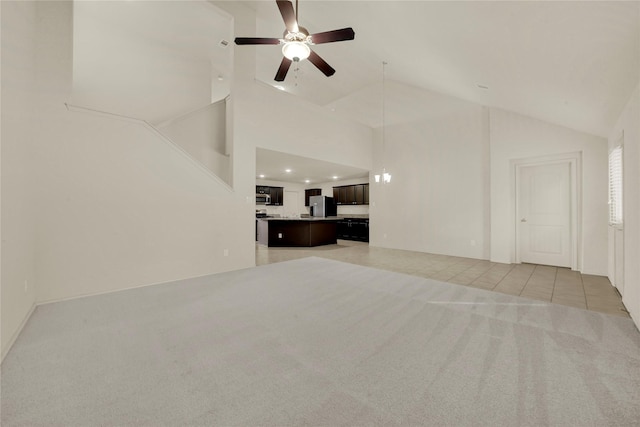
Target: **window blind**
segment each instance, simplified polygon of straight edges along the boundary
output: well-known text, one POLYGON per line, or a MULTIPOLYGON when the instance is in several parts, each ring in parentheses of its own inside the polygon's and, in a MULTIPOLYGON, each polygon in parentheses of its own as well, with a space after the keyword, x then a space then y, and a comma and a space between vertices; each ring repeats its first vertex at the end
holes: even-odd
POLYGON ((622 188, 623 184, 622 179, 623 175, 623 164, 622 162, 623 146, 616 146, 609 154, 609 225, 623 225, 623 199, 622 188))

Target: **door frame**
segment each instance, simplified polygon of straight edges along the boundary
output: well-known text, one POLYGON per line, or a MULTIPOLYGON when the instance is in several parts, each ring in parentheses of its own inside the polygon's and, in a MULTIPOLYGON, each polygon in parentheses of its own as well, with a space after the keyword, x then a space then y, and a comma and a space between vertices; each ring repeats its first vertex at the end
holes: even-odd
MULTIPOLYGON (((608 158, 613 148, 622 147, 622 189, 623 211, 623 220, 622 224, 608 224, 608 238, 609 242, 608 247, 608 277, 613 287, 615 287, 620 294, 624 297, 625 277, 625 232, 624 234, 625 223, 624 214, 626 211, 625 201, 626 201, 624 189, 625 185, 624 173, 625 169, 624 154, 625 150, 624 137, 624 131, 623 129, 613 144, 608 145, 608 158), (619 253, 618 248, 620 248, 620 257, 616 256, 619 253), (621 239, 622 243, 618 243, 621 239)), ((608 173, 610 178, 610 164, 608 164, 608 173)))
POLYGON ((519 244, 521 240, 519 222, 519 195, 520 175, 521 169, 525 167, 550 165, 559 164, 568 164, 570 168, 570 221, 571 265, 571 269, 575 271, 579 271, 581 267, 580 263, 581 221, 582 214, 581 209, 581 152, 570 153, 512 160, 511 165, 513 192, 512 215, 512 226, 514 238, 512 242, 512 251, 515 263, 521 263, 519 244))

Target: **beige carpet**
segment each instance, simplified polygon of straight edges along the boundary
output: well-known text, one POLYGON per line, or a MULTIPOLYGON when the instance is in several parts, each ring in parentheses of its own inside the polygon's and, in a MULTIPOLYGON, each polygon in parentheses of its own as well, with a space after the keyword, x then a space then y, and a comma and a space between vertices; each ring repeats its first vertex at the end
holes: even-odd
POLYGON ((56 426, 291 425, 485 425, 489 426, 546 425, 638 425, 640 421, 640 334, 630 320, 582 310, 318 258, 308 258, 244 270, 42 306, 38 308, 2 365, 1 426, 56 426))

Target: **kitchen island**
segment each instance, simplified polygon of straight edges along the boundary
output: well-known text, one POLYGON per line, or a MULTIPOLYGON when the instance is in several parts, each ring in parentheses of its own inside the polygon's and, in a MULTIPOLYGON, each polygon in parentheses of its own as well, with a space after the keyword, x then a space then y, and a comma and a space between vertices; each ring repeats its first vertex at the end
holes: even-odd
POLYGON ((310 247, 337 243, 337 221, 342 218, 337 217, 311 217, 307 218, 266 218, 258 219, 257 231, 258 235, 258 243, 270 247, 310 247))

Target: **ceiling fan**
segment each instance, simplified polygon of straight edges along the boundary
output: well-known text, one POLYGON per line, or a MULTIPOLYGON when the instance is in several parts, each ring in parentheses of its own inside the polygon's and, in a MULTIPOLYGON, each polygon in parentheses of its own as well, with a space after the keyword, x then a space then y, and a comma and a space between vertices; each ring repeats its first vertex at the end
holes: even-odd
POLYGON ((284 81, 292 62, 296 62, 307 59, 328 77, 333 75, 336 71, 309 47, 313 45, 340 41, 353 40, 356 35, 351 27, 309 35, 306 28, 298 25, 298 0, 296 0, 296 7, 295 11, 290 0, 275 0, 284 21, 286 28, 281 39, 277 38, 259 38, 241 37, 235 38, 235 44, 240 45, 282 45, 283 58, 275 77, 275 81, 284 81))

